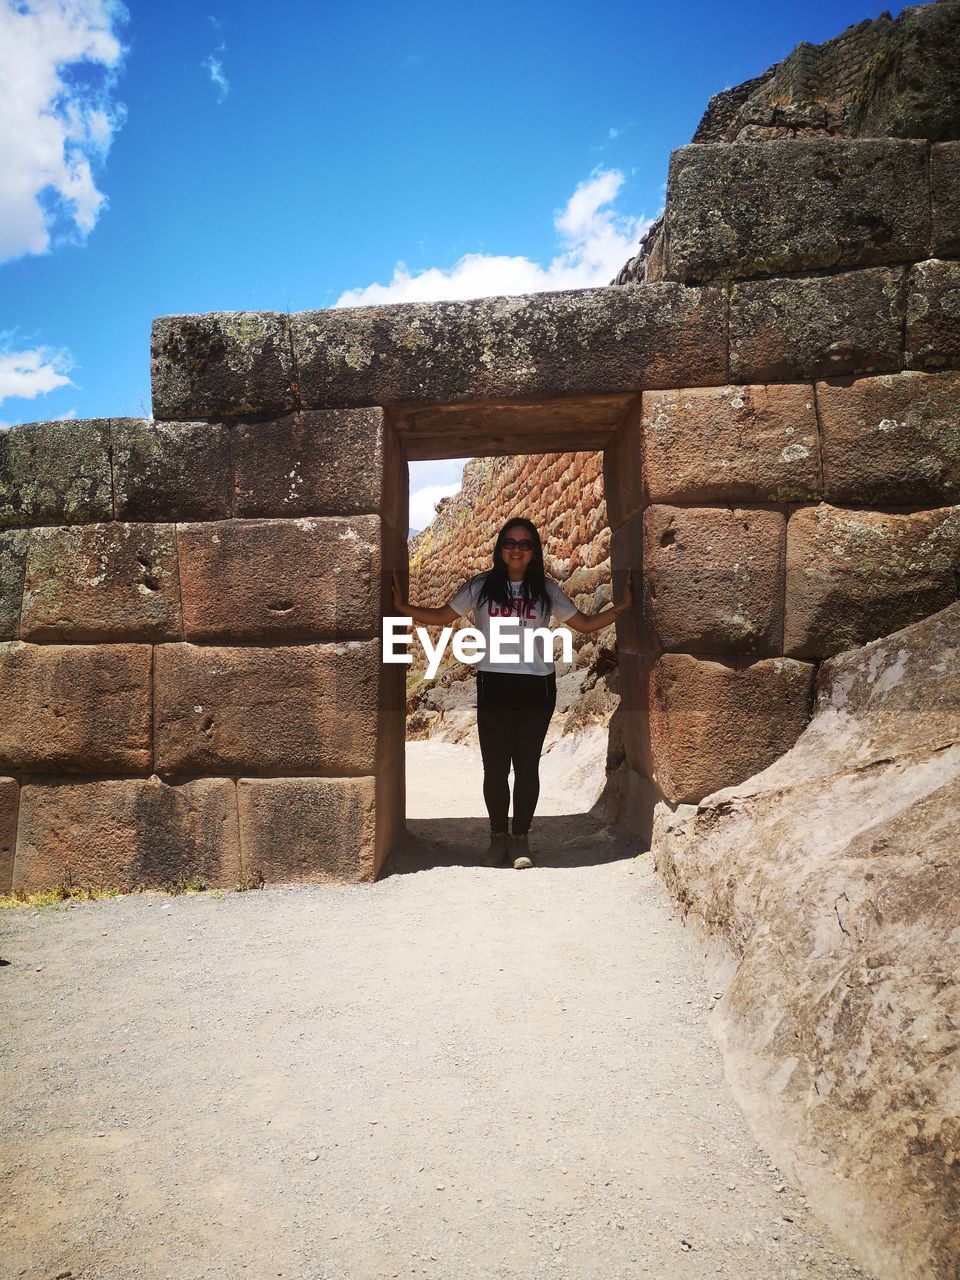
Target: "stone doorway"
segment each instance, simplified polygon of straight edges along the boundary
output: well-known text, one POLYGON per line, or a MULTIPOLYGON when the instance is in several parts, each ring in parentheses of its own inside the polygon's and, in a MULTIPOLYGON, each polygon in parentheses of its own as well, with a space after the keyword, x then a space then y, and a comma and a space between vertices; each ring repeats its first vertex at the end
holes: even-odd
MULTIPOLYGON (((596 397, 584 402, 544 401, 521 405, 468 405, 416 415, 416 426, 431 424, 407 446, 409 452, 477 450, 465 469, 460 493, 445 500, 429 526, 410 542, 409 600, 428 608, 443 604, 463 582, 487 570, 498 529, 514 515, 531 519, 543 535, 546 573, 589 615, 611 603, 610 533, 604 501, 603 446, 622 420, 629 397, 596 397)), ((476 692, 473 667, 456 661, 449 644, 439 669, 428 680, 423 647, 415 641, 406 674, 406 856, 392 858, 384 870, 470 862, 486 847, 487 817, 482 795, 482 770, 476 726, 476 692)), ((604 785, 610 715, 616 707, 615 630, 611 624, 592 636, 574 633, 572 660, 565 663, 557 652, 557 703, 541 753, 540 792, 535 821, 538 848, 553 866, 609 860, 611 851, 597 834, 596 802, 604 785)), ((428 629, 435 644, 441 633, 437 627, 428 629)), ((411 489, 418 485, 411 464, 411 489)))

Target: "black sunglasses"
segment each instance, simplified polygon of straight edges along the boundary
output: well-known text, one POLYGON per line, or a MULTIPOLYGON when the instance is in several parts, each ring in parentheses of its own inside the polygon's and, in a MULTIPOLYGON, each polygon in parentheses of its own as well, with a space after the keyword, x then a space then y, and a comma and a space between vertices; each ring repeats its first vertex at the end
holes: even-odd
POLYGON ((517 540, 508 537, 503 539, 502 543, 502 547, 509 550, 516 549, 528 551, 533 549, 533 542, 529 539, 523 539, 517 540))

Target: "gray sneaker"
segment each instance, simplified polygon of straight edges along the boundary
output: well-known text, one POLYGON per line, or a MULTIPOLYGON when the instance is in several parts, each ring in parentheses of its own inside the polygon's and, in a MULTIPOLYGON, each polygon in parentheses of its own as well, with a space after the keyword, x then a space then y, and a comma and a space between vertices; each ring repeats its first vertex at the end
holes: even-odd
POLYGON ((513 865, 515 869, 525 869, 530 868, 534 865, 530 855, 528 834, 516 835, 511 837, 513 865))
POLYGON ((510 845, 510 838, 507 832, 499 833, 491 832, 489 846, 485 854, 479 861, 479 865, 487 867, 495 867, 505 865, 512 861, 514 855, 510 845))

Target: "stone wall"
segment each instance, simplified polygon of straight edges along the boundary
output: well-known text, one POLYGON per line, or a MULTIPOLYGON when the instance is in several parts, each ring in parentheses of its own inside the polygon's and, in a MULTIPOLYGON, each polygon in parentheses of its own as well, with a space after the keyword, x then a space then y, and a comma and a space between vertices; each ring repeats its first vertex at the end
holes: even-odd
POLYGON ((0 770, 0 889, 26 891, 67 883, 128 888, 199 881, 208 886, 298 878, 372 879, 393 841, 403 799, 382 796, 384 786, 402 795, 402 761, 388 754, 395 738, 397 670, 379 663, 384 553, 400 536, 381 515, 384 508, 401 517, 406 488, 381 409, 292 414, 281 420, 150 422, 127 419, 26 425, 0 434, 0 770))
MULTIPOLYGON (((908 138, 779 139, 694 144, 673 154, 664 223, 644 283, 521 297, 308 312, 170 316, 155 321, 152 346, 154 420, 27 425, 0 435, 0 801, 0 850, 18 887, 76 873, 119 880, 290 875, 374 876, 403 825, 404 668, 380 664, 377 619, 389 606, 389 572, 407 573, 406 460, 471 455, 514 459, 476 465, 473 555, 483 560, 507 498, 524 502, 563 543, 553 571, 588 608, 604 603, 607 522, 613 575, 633 569, 637 604, 618 624, 624 763, 609 789, 610 813, 648 835, 655 802, 691 802, 754 773, 791 746, 807 718, 818 661, 940 610, 959 594, 960 142, 908 138), (606 522, 596 463, 604 451, 606 522), (128 849, 122 875, 109 849, 128 849)), ((476 567, 449 530, 438 559, 420 549, 413 595, 436 601, 476 567)), ((937 6, 949 35, 958 6, 937 6)))

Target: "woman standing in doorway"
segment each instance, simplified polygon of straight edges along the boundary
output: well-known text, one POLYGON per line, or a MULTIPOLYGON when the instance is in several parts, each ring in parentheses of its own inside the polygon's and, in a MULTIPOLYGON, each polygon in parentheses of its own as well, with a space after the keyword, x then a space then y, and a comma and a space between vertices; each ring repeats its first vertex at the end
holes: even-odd
POLYGON ((497 537, 490 570, 467 581, 442 608, 420 608, 403 601, 395 573, 393 579, 393 606, 399 613, 422 625, 448 625, 471 611, 486 643, 482 659, 476 665, 478 730, 484 771, 483 794, 490 821, 490 844, 482 865, 494 866, 512 863, 518 869, 532 866, 528 835, 539 794, 539 762, 543 743, 556 703, 556 673, 552 657, 546 656, 544 639, 536 639, 531 661, 523 661, 523 629, 547 626, 551 614, 577 632, 590 634, 602 629, 632 606, 632 593, 629 572, 622 601, 594 615, 583 614, 556 583, 546 577, 541 539, 534 523, 518 516, 503 526, 497 537), (520 662, 494 663, 490 658, 490 620, 495 617, 518 617, 520 632, 520 662), (512 837, 508 828, 510 763, 514 769, 512 837))

